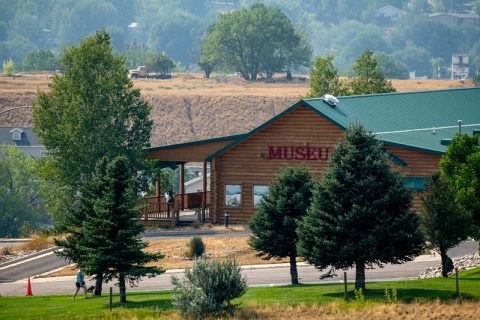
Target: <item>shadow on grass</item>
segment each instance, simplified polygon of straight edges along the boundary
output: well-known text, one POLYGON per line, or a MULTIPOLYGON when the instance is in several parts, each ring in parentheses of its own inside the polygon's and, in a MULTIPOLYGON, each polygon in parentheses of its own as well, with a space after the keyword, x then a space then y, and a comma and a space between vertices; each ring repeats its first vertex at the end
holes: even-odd
MULTIPOLYGON (((133 309, 138 308, 148 308, 153 309, 153 308, 164 311, 171 310, 172 306, 171 299, 167 298, 150 299, 139 301, 129 301, 127 296, 127 303, 113 302, 111 307, 116 308, 121 307, 125 308, 129 308, 133 309)), ((107 303, 106 308, 109 308, 109 305, 107 303)))
MULTIPOLYGON (((454 290, 437 290, 431 289, 413 288, 405 289, 401 288, 397 290, 397 297, 398 301, 408 303, 413 302, 416 300, 434 300, 438 299, 442 301, 446 301, 451 300, 457 298, 454 290)), ((385 295, 384 289, 366 289, 364 293, 366 300, 385 300, 385 295)), ((338 292, 336 293, 326 293, 325 296, 336 298, 340 299, 344 297, 344 292, 338 292)), ((463 299, 470 300, 478 300, 471 295, 467 293, 462 293, 461 296, 463 299)), ((354 291, 349 290, 347 294, 350 301, 355 301, 355 295, 354 291)))

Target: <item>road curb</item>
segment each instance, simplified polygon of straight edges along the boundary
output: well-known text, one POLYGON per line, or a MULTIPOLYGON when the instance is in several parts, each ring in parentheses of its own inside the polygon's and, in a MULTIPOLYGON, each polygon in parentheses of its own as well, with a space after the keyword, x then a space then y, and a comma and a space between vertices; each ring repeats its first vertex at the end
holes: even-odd
POLYGON ((8 266, 15 263, 22 262, 22 261, 30 259, 43 254, 56 250, 61 248, 57 246, 55 247, 54 247, 42 250, 26 256, 21 257, 21 258, 10 260, 6 262, 2 263, 0 263, 0 268, 8 266))

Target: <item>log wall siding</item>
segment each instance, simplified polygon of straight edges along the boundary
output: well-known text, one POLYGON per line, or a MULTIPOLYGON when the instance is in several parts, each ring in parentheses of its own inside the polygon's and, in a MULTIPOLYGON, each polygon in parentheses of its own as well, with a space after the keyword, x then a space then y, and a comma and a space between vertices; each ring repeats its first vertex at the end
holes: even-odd
MULTIPOLYGON (((212 206, 211 217, 216 221, 223 221, 225 211, 229 212, 231 223, 245 223, 255 212, 253 205, 253 186, 257 184, 262 185, 268 185, 274 180, 283 166, 305 163, 314 175, 319 176, 323 173, 327 166, 327 161, 313 160, 306 161, 300 160, 278 160, 268 159, 268 146, 300 146, 321 147, 332 147, 336 144, 344 131, 325 118, 306 107, 301 106, 256 133, 229 150, 212 160, 211 180, 212 184, 211 200, 212 206), (226 184, 240 184, 242 188, 241 193, 241 207, 225 207, 225 188, 226 184)), ((428 176, 438 169, 439 156, 392 146, 384 146, 388 150, 408 164, 400 170, 410 176, 428 176)), ((414 211, 418 211, 421 206, 417 192, 412 202, 414 211)))
POLYGON ((253 188, 254 184, 268 185, 275 179, 282 167, 286 165, 294 165, 305 162, 314 175, 319 176, 327 166, 327 161, 319 160, 302 161, 298 160, 280 160, 268 159, 268 146, 303 146, 318 147, 333 147, 344 131, 328 120, 320 116, 309 108, 301 106, 294 110, 214 159, 212 164, 213 182, 214 187, 212 193, 214 206, 212 212, 218 221, 223 220, 225 211, 229 211, 231 222, 245 222, 251 217, 255 210, 253 206, 253 188), (225 184, 241 184, 242 190, 241 207, 239 208, 225 206, 225 184))

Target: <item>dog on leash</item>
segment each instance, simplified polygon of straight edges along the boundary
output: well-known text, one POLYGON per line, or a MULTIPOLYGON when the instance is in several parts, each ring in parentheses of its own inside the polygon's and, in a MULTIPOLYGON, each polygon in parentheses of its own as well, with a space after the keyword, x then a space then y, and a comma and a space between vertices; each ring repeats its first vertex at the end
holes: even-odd
POLYGON ((91 285, 93 286, 88 287, 87 290, 87 294, 90 293, 93 295, 94 294, 95 286, 91 285))

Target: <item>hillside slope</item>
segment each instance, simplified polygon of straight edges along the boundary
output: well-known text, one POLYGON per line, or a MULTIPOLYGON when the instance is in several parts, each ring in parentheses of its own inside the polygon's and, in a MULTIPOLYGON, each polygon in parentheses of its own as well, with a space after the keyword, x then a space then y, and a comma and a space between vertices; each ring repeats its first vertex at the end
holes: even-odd
MULTIPOLYGON (((261 80, 254 82, 247 82, 235 76, 218 76, 212 79, 203 79, 201 75, 184 74, 176 75, 170 80, 137 79, 133 83, 142 90, 142 94, 152 107, 152 118, 155 123, 151 141, 152 146, 157 146, 211 138, 247 132, 277 114, 297 101, 309 91, 308 79, 302 78, 289 82, 279 79, 271 84, 261 80)), ((51 76, 43 74, 16 77, 0 77, 0 127, 32 127, 31 109, 18 109, 2 113, 2 111, 20 106, 30 105, 35 102, 37 90, 48 90, 48 85, 51 81, 51 76)), ((472 86, 473 82, 465 81, 435 80, 412 81, 408 80, 394 80, 393 83, 398 91, 412 91, 472 86)))

